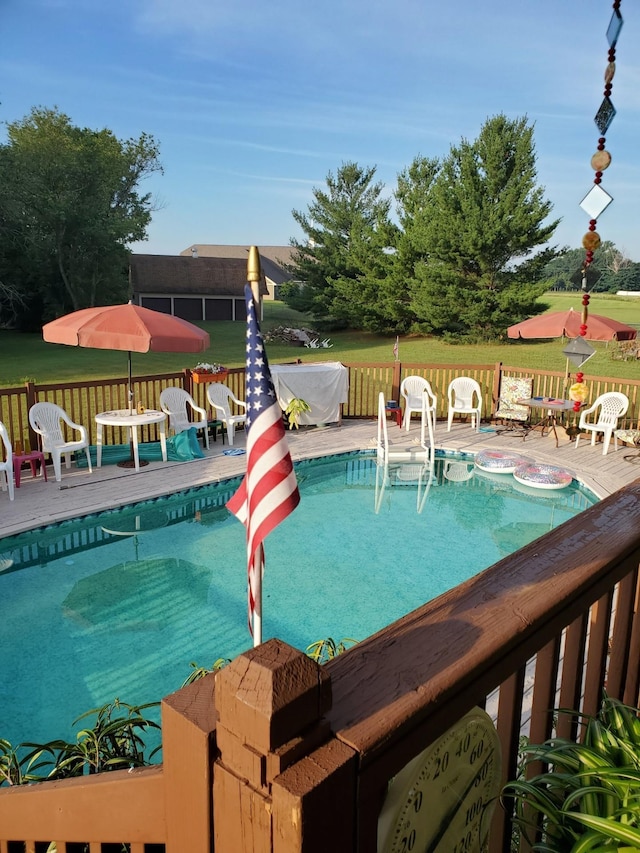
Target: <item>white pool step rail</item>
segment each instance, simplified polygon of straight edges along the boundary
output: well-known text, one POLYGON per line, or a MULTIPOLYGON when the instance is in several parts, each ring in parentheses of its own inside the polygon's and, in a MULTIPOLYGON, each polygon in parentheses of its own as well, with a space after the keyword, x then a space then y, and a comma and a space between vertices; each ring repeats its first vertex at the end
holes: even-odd
MULTIPOLYGON (((419 441, 415 440, 409 444, 395 444, 389 441, 387 415, 386 415, 384 394, 380 392, 378 408, 378 423, 376 447, 378 460, 384 464, 392 461, 396 462, 428 462, 433 469, 435 454, 434 427, 434 416, 428 405, 428 397, 424 393, 422 403, 420 435, 419 441)), ((401 435, 406 436, 404 430, 401 435)))

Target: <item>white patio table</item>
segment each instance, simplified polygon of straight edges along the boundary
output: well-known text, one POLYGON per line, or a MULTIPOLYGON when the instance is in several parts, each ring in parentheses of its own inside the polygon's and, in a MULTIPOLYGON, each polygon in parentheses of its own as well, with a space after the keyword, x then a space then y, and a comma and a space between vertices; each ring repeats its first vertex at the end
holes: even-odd
POLYGON ((159 425, 161 449, 163 461, 167 462, 166 429, 166 415, 163 411, 147 410, 143 413, 131 412, 127 409, 103 412, 96 415, 95 419, 97 426, 97 438, 96 461, 97 467, 101 467, 103 438, 103 426, 114 426, 128 429, 130 433, 130 440, 133 451, 134 466, 136 471, 140 471, 140 466, 138 446, 138 427, 157 423, 159 425))

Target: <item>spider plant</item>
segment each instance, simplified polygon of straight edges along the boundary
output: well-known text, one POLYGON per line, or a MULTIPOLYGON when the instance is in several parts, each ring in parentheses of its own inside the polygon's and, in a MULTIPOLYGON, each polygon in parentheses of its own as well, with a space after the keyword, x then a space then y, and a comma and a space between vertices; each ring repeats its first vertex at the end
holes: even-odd
POLYGON ((317 662, 322 664, 332 659, 347 650, 349 646, 357 643, 357 640, 350 638, 344 638, 337 643, 333 638, 330 637, 323 640, 316 641, 308 646, 305 651, 307 655, 317 662))
POLYGON ((219 658, 212 664, 211 668, 200 666, 195 662, 193 660, 189 665, 192 669, 189 675, 183 682, 181 686, 184 687, 202 678, 206 675, 212 672, 216 672, 231 662, 230 659, 224 658, 219 658))
POLYGON ((161 728, 157 723, 144 717, 142 713, 148 708, 158 706, 157 702, 144 705, 130 705, 116 700, 99 708, 88 711, 74 721, 74 725, 79 722, 95 715, 93 726, 79 730, 73 743, 62 740, 54 740, 44 744, 24 743, 14 747, 7 740, 0 740, 0 784, 7 783, 13 785, 78 776, 106 771, 147 765, 161 747, 156 747, 146 758, 145 745, 141 735, 147 728, 161 728))
POLYGON ((640 721, 637 710, 605 695, 596 717, 585 716, 575 711, 561 710, 557 713, 571 714, 581 724, 582 736, 579 742, 557 736, 540 745, 527 745, 523 750, 523 769, 533 762, 542 762, 544 771, 528 779, 522 777, 507 784, 502 793, 503 799, 512 798, 514 802, 514 821, 521 835, 535 853, 603 853, 607 851, 636 851, 640 849, 640 721))
POLYGON ((284 412, 288 419, 289 429, 299 428, 299 420, 301 415, 306 412, 310 411, 310 406, 306 401, 300 398, 292 398, 289 402, 284 411, 284 412))

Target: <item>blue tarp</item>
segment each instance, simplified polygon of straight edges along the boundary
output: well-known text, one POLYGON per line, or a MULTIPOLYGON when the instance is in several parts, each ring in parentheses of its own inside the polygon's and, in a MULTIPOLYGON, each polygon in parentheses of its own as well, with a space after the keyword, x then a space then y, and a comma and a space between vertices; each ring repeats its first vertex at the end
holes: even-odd
MULTIPOLYGON (((187 461, 205 456, 198 441, 197 432, 193 427, 167 439, 167 461, 187 461)), ((132 450, 129 444, 121 445, 102 445, 102 465, 116 464, 131 458, 132 450)), ((145 442, 138 445, 139 459, 147 461, 162 461, 161 442, 145 442)), ((86 455, 82 452, 76 455, 76 463, 79 468, 87 467, 86 455)), ((89 446, 90 453, 93 466, 97 464, 97 451, 96 446, 89 446)))

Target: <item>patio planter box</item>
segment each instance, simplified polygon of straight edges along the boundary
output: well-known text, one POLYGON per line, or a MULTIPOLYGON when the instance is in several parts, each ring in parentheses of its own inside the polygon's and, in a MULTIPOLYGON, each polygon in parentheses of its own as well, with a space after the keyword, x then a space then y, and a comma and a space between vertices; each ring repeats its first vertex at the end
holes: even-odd
POLYGON ((192 376, 193 382, 197 384, 215 382, 222 382, 226 381, 228 375, 228 371, 218 372, 219 373, 201 372, 197 372, 193 371, 192 376))

